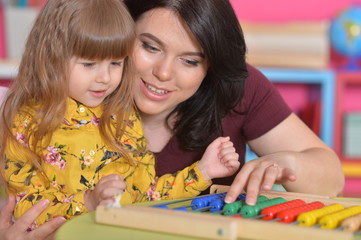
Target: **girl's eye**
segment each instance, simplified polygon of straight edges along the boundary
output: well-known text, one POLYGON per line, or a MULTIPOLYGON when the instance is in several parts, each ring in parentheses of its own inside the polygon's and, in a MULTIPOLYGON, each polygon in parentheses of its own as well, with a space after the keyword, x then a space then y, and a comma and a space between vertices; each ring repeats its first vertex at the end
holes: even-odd
POLYGON ((112 65, 117 66, 121 66, 123 62, 121 61, 115 61, 111 63, 112 65))
POLYGON ((85 67, 91 67, 95 65, 95 62, 86 62, 81 64, 85 67))
POLYGON ((155 47, 154 47, 150 44, 146 42, 143 41, 142 44, 143 48, 144 48, 152 52, 160 51, 159 50, 159 49, 155 47))

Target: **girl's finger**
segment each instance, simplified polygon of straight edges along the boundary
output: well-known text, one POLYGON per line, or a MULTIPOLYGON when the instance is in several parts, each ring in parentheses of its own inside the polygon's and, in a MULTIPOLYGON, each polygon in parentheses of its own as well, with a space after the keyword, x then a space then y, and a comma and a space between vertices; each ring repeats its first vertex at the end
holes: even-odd
POLYGON ((222 158, 227 155, 230 154, 236 153, 236 151, 234 147, 228 147, 230 148, 221 149, 218 155, 220 159, 221 158, 222 158))
POLYGON ((98 184, 102 184, 110 181, 124 181, 124 179, 121 175, 115 174, 111 174, 106 176, 105 176, 100 179, 98 183, 98 184))
POLYGON ((226 164, 228 162, 233 161, 237 161, 238 163, 239 159, 239 155, 236 153, 235 152, 222 156, 221 161, 221 163, 226 164))

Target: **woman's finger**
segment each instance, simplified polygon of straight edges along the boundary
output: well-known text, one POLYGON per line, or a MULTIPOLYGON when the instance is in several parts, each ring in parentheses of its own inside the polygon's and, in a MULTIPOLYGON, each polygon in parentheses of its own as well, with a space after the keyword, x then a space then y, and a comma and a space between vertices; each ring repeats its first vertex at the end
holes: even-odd
POLYGON ((33 240, 40 239, 50 239, 50 237, 60 226, 66 222, 66 219, 62 217, 57 217, 47 222, 29 233, 29 239, 35 239, 33 240))
POLYGON ((279 175, 280 169, 279 171, 279 166, 275 164, 272 165, 265 169, 262 186, 263 191, 264 190, 271 190, 276 180, 278 175, 279 175))
POLYGON ((249 176, 252 169, 253 168, 247 167, 250 165, 244 165, 240 171, 239 171, 231 185, 225 197, 225 202, 228 203, 233 203, 236 199, 243 191, 249 176))
POLYGON ((37 203, 26 212, 14 223, 13 228, 14 231, 25 232, 28 228, 35 220, 46 208, 49 204, 49 200, 45 199, 43 199, 37 203))
POLYGON ((10 227, 12 224, 12 217, 15 206, 15 196, 13 195, 9 195, 8 198, 7 202, 3 207, 1 210, 0 215, 0 229, 2 229, 10 227))

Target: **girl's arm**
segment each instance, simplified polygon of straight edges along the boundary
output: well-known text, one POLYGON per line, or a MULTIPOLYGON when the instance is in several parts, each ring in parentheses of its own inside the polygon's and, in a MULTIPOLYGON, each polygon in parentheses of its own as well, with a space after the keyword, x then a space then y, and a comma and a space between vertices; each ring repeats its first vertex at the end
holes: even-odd
POLYGON ((32 164, 12 159, 8 155, 5 164, 5 179, 10 191, 16 196, 16 205, 14 213, 15 219, 18 219, 26 212, 38 202, 43 199, 47 199, 50 202, 46 210, 41 213, 31 227, 32 229, 56 217, 62 217, 69 219, 75 216, 79 215, 88 211, 84 204, 84 194, 85 190, 77 192, 76 194, 68 194, 62 191, 62 187, 53 183, 43 175, 40 171, 35 169, 32 164))
MULTIPOLYGON (((229 141, 229 137, 221 137, 223 138, 218 138, 211 143, 206 150, 201 160, 182 170, 174 174, 167 174, 160 177, 153 182, 147 192, 143 194, 141 201, 167 199, 188 198, 197 196, 198 195, 209 187, 211 183, 211 179, 229 176, 235 173, 239 167, 238 155, 235 151, 233 143, 229 141)), ((135 176, 134 179, 138 179, 135 176)))

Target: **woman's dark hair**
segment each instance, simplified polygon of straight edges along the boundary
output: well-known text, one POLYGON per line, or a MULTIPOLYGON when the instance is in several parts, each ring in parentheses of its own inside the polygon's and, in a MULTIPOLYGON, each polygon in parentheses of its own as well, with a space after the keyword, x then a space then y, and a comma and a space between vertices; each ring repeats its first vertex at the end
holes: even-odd
POLYGON ((143 13, 156 8, 166 8, 178 14, 185 22, 200 44, 206 56, 209 66, 207 74, 200 87, 194 95, 185 101, 179 104, 171 114, 176 114, 178 119, 173 129, 183 149, 193 150, 206 147, 213 139, 222 134, 222 128, 221 121, 235 106, 241 99, 243 95, 246 77, 248 76, 247 67, 245 59, 246 47, 243 34, 237 18, 231 5, 228 0, 124 0, 135 22, 143 13))

